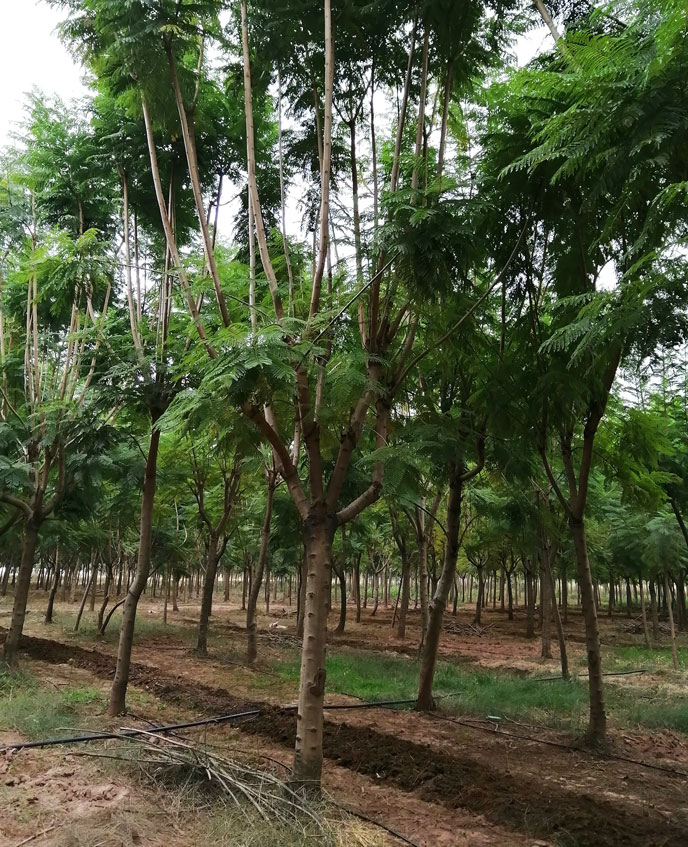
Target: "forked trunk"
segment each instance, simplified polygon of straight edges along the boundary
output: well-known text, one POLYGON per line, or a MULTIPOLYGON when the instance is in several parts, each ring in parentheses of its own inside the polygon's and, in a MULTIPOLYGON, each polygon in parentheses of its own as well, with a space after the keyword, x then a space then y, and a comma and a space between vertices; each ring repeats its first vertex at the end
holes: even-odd
POLYGON ((35 555, 38 538, 39 526, 31 517, 25 524, 21 561, 16 579, 13 609, 10 627, 5 640, 3 650, 3 659, 10 667, 16 664, 20 638, 22 634, 35 555))
POLYGON ((581 592, 581 602, 585 626, 589 687, 589 696, 590 708, 589 725, 586 736, 589 743, 596 746, 603 745, 606 737, 606 716, 604 690, 601 662, 601 650, 598 618, 594 595, 594 588, 587 548, 584 519, 569 518, 569 523, 575 552, 579 583, 581 592))
POLYGON ((111 691, 108 714, 114 716, 122 714, 126 708, 126 699, 136 614, 138 602, 147 582, 150 568, 153 515, 157 478, 157 460, 160 437, 160 429, 153 428, 146 464, 141 507, 139 548, 136 574, 128 590, 124 605, 118 650, 116 669, 111 691))
POLYGON ((463 484, 460 479, 453 479, 449 488, 447 511, 447 536, 442 570, 437 585, 429 611, 429 622, 422 654, 418 695, 416 706, 418 710, 427 711, 433 708, 434 704, 432 693, 435 670, 444 614, 451 586, 453 584, 459 547, 459 529, 463 484))
POLYGON ((319 788, 322 769, 323 709, 326 675, 325 663, 327 632, 328 600, 331 569, 332 544, 335 527, 329 516, 311 512, 304 526, 306 553, 304 633, 301 664, 296 734, 296 743, 293 768, 293 778, 297 786, 319 788))
POLYGON ((207 641, 209 621, 212 609, 213 590, 217 568, 218 558, 218 538, 212 532, 209 536, 206 570, 204 578, 196 652, 200 656, 207 656, 207 641))

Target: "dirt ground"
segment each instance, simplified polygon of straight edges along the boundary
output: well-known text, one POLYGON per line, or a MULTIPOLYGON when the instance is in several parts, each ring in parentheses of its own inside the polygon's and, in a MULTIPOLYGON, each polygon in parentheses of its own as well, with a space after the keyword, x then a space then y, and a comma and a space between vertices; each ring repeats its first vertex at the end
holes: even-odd
MULTIPOLYGON (((555 731, 518 727, 500 728, 472 719, 460 724, 441 716, 375 709, 326 713, 324 788, 344 806, 386 825, 421 847, 440 845, 553 845, 589 847, 684 847, 688 842, 688 778, 622 759, 635 759, 688 772, 688 740, 677 733, 613 732, 615 760, 570 748, 570 739, 555 731)), ((179 613, 170 613, 168 630, 143 627, 134 650, 130 685, 160 707, 137 718, 174 721, 260 708, 261 714, 235 728, 218 728, 203 734, 288 764, 294 739, 294 712, 278 708, 289 703, 294 691, 268 671, 294 643, 295 618, 287 605, 273 603, 272 614, 261 618, 260 662, 255 670, 243 667, 243 615, 237 605, 217 602, 213 611, 210 659, 199 660, 190 653, 198 604, 181 604, 179 613), (263 676, 263 685, 255 687, 256 675, 263 676), (268 629, 275 622, 285 629, 268 629)), ((113 815, 124 828, 119 844, 199 843, 186 817, 165 812, 151 788, 100 767, 96 761, 75 756, 72 748, 22 752, 0 763, 1 846, 18 847, 24 838, 39 834, 30 844, 67 844, 59 840, 76 820, 108 821, 113 815), (136 820, 150 802, 150 833, 136 820), (132 824, 125 809, 136 808, 132 824)), ((540 659, 540 641, 525 639, 525 618, 519 611, 514 622, 488 609, 480 631, 470 630, 471 610, 465 609, 449 621, 442 645, 442 657, 491 668, 548 675, 557 673, 558 661, 540 659)), ((34 612, 27 619, 24 657, 41 678, 52 673, 74 675, 102 688, 104 697, 114 670, 115 640, 71 643, 61 630, 46 628, 34 612)), ((340 646, 416 655, 419 616, 411 612, 406 640, 398 641, 391 627, 391 611, 380 607, 374 618, 367 609, 358 625, 351 607, 345 635, 331 638, 331 650, 340 646)), ((572 614, 567 625, 571 666, 577 668, 584 651, 581 619, 572 614)), ((604 644, 638 644, 624 632, 625 618, 601 619, 604 644)), ((143 620, 160 621, 162 604, 149 598, 140 607, 143 620)), ((611 684, 645 686, 649 675, 619 678, 611 684)), ((401 843, 388 834, 386 844, 401 843)), ((34 597, 34 610, 45 605, 34 597)), ((329 702, 347 702, 340 695, 329 702)))

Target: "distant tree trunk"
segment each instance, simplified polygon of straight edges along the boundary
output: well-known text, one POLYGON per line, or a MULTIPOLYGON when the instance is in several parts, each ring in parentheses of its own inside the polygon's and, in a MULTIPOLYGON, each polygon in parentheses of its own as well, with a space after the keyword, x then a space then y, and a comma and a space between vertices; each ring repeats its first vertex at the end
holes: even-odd
POLYGON ((527 613, 526 630, 526 638, 534 638, 535 632, 535 589, 532 571, 528 569, 525 575, 525 586, 527 613))
POLYGON ((44 622, 45 624, 49 624, 53 623, 53 615, 55 598, 60 579, 60 556, 59 541, 56 546, 54 575, 48 601, 44 622))
POLYGON ((668 572, 665 569, 664 574, 664 593, 670 627, 673 665, 675 671, 679 671, 679 665, 676 642, 676 635, 672 605, 672 600, 669 582, 668 572))
POLYGON ((338 624, 335 630, 335 634, 341 634, 344 632, 346 623, 347 601, 346 575, 345 570, 344 563, 343 560, 339 569, 333 566, 339 581, 340 589, 340 614, 338 624))
POLYGON ((180 574, 175 574, 172 583, 172 612, 179 612, 178 601, 178 593, 180 577, 180 574))
POLYGON ((402 566, 401 583, 399 589, 399 614, 397 628, 397 637, 401 639, 405 638, 406 622, 410 597, 410 583, 411 563, 409 555, 405 555, 402 561, 402 566))
POLYGON ((247 612, 247 662, 252 663, 257 659, 257 608, 261 585, 269 553, 269 541, 274 498, 277 477, 275 473, 270 472, 268 476, 266 505, 261 533, 260 548, 257 564, 249 596, 247 612))
POLYGON ((658 610, 657 605, 657 599, 654 579, 649 579, 649 589, 651 601, 650 606, 654 641, 657 641, 659 637, 658 610))
POLYGON ((84 591, 79 609, 74 626, 73 631, 78 632, 82 616, 85 608, 86 602, 92 586, 95 582, 96 573, 95 560, 94 559, 89 578, 89 581, 84 591))
POLYGON ((208 537, 208 545, 206 559, 206 570, 204 578, 196 649, 196 653, 200 656, 206 656, 209 621, 212 611, 213 591, 218 561, 218 538, 212 531, 208 537))
POLYGON ((644 591, 642 577, 639 581, 641 613, 645 646, 649 649, 651 645, 649 634, 646 611, 644 591))
POLYGON ((111 717, 124 713, 126 706, 126 693, 128 684, 137 606, 147 582, 150 569, 153 514, 157 480, 157 461, 160 437, 160 431, 155 425, 154 421, 147 459, 144 480, 140 521, 139 547, 136 574, 125 599, 114 680, 112 685, 108 713, 111 717))
POLYGON ((361 555, 360 553, 354 558, 353 569, 353 583, 355 592, 356 614, 356 623, 360 623, 361 619, 361 595, 360 572, 360 567, 361 555))
POLYGON ((432 691, 444 613, 451 585, 455 574, 459 548, 459 530, 463 489, 463 477, 455 472, 450 481, 447 509, 447 523, 446 530, 447 536, 442 569, 429 612, 429 623, 422 654, 418 695, 416 706, 417 710, 428 711, 434 707, 432 691))
POLYGON ((552 590, 549 579, 546 573, 546 566, 543 561, 541 575, 541 612, 542 618, 541 641, 541 658, 552 658, 551 643, 551 629, 552 605, 556 605, 553 601, 552 590))
POLYGON ((474 624, 479 625, 481 624, 481 613, 484 602, 484 597, 485 585, 483 571, 483 566, 476 567, 478 575, 478 592, 476 604, 476 608, 474 618, 474 624))

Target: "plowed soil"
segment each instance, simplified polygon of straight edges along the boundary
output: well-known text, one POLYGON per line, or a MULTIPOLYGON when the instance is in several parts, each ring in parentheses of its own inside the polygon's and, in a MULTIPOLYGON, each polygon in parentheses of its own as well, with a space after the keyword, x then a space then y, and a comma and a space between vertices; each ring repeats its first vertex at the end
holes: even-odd
MULTIPOLYGON (((455 728, 444 725, 443 734, 435 731, 431 717, 372 712, 348 712, 326 717, 324 733, 324 756, 335 764, 449 809, 464 809, 484 817, 488 822, 557 844, 603 847, 685 847, 688 843, 688 784, 680 777, 549 748, 530 753, 528 743, 510 752, 502 738, 482 740, 466 731, 462 737, 451 736, 455 728), (406 731, 413 723, 415 731, 406 731)), ((228 714, 259 706, 262 714, 241 725, 242 731, 284 746, 293 747, 295 729, 294 712, 261 703, 249 703, 232 696, 228 690, 168 674, 158 668, 133 662, 129 682, 164 700, 198 714, 228 714)), ((21 646, 31 657, 52 663, 69 663, 105 679, 114 675, 115 659, 102 653, 46 639, 25 637, 21 646)))

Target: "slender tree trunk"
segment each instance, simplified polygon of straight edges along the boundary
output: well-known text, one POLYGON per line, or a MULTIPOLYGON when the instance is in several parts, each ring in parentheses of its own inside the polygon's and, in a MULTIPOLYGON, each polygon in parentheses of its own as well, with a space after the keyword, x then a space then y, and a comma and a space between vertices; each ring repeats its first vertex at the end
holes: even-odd
POLYGON ((551 556, 548 554, 545 566, 552 599, 552 609, 559 645, 562 679, 569 679, 570 675, 568 661, 567 649, 564 630, 560 613, 556 600, 556 595, 554 578, 551 563, 551 556))
POLYGON ((208 547, 206 561, 206 570, 204 578, 196 649, 196 653, 200 656, 207 656, 207 642, 209 623, 209 619, 212 613, 213 590, 218 561, 218 537, 211 532, 208 539, 208 547))
POLYGON ((60 556, 59 541, 56 546, 55 561, 55 567, 54 576, 49 596, 44 622, 45 624, 49 624, 53 623, 54 604, 60 579, 60 556))
POLYGON ((584 521, 580 519, 570 518, 569 523, 575 552, 581 595, 582 608, 585 626, 589 687, 590 715, 587 739, 592 745, 604 744, 606 733, 606 716, 604 690, 601 662, 601 650, 598 617, 594 596, 594 588, 588 555, 584 521))
POLYGON ((401 639, 405 638, 406 622, 409 604, 410 594, 410 583, 411 563, 410 558, 407 554, 402 561, 402 565, 401 584, 399 589, 400 595, 399 612, 399 616, 397 628, 397 637, 401 639))
POLYGON ((361 619, 361 594, 360 571, 360 567, 361 555, 359 554, 354 558, 353 573, 353 577, 355 593, 356 613, 356 623, 360 623, 361 619))
POLYGON ((3 659, 11 667, 16 665, 20 638, 23 630, 29 591, 34 563, 40 523, 36 522, 32 517, 25 522, 22 555, 16 582, 12 615, 10 627, 5 640, 3 650, 3 659))
POLYGON ((429 611, 429 623, 422 654, 418 695, 416 706, 417 710, 428 711, 434 707, 432 691, 444 613, 450 589, 454 579, 459 547, 459 530, 463 484, 461 479, 455 478, 450 482, 447 510, 447 536, 442 570, 429 611))
POLYGON ((654 579, 650 579, 649 582, 650 600, 651 598, 650 607, 654 641, 657 641, 659 637, 659 630, 658 613, 656 591, 654 579))
POLYGON ((257 657, 257 608, 263 576, 269 553, 269 541, 276 480, 274 475, 270 475, 268 480, 266 506, 262 528, 259 555, 248 601, 247 616, 247 663, 253 663, 257 657))
POLYGON ((94 559, 91 570, 89 581, 84 591, 74 626, 73 632, 78 632, 81 620, 89 593, 93 584, 94 584, 96 574, 95 559, 94 559))
POLYGON ((676 642, 676 634, 672 604, 672 597, 670 589, 668 572, 664 570, 664 594, 670 627, 673 666, 675 671, 679 671, 679 665, 676 642))
POLYGON ((340 589, 340 614, 338 624, 335 630, 335 634, 341 634, 344 632, 346 623, 347 603, 346 577, 344 565, 343 561, 340 569, 334 568, 339 581, 340 589))
POLYGON ((643 582, 642 577, 639 581, 640 593, 640 600, 643 631, 645 646, 649 649, 651 645, 649 634, 644 593, 643 582))
POLYGON ((154 421, 146 465, 141 506, 139 547, 136 575, 128 590, 124 605, 118 650, 116 669, 111 691, 108 714, 114 716, 124 713, 126 706, 126 695, 129 677, 137 605, 148 579, 150 568, 152 532, 153 526, 153 512, 157 480, 157 460, 160 437, 160 431, 155 425, 154 421))
MULTIPOLYGON (((551 628, 552 606, 556 604, 553 595, 553 588, 550 584, 547 568, 548 566, 543 560, 542 567, 541 596, 542 626, 541 633, 541 658, 552 658, 551 643, 551 628)), ((543 556, 547 556, 546 552, 543 556)))

